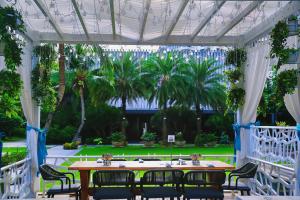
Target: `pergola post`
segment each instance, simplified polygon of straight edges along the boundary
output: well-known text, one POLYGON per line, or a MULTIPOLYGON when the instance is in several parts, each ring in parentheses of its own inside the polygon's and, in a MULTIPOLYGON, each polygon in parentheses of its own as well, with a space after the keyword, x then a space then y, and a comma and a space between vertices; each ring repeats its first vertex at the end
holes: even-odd
MULTIPOLYGON (((21 102, 24 115, 27 121, 27 126, 31 126, 33 127, 40 128, 40 108, 32 97, 31 76, 31 72, 34 65, 34 60, 32 55, 33 49, 33 44, 28 41, 27 40, 24 49, 23 47, 22 63, 19 69, 19 74, 20 72, 22 83, 23 81, 23 86, 21 94, 21 102)), ((26 141, 28 156, 31 160, 30 161, 30 166, 31 170, 26 179, 30 185, 30 197, 35 198, 36 192, 38 192, 40 188, 40 182, 38 174, 37 150, 38 136, 35 130, 31 129, 26 129, 26 141)))

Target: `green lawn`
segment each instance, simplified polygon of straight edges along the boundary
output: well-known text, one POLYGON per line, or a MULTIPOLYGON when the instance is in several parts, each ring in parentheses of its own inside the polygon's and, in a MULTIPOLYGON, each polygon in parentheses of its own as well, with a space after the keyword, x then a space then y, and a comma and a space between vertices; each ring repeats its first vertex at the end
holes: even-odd
POLYGON ((5 137, 3 140, 3 142, 11 142, 22 141, 26 139, 25 137, 21 137, 11 136, 9 137, 5 137))
POLYGON ((3 147, 2 153, 10 153, 21 152, 25 152, 26 150, 26 148, 24 147, 3 147))
POLYGON ((81 151, 76 154, 79 155, 101 155, 104 153, 110 153, 114 155, 146 155, 150 154, 163 155, 170 155, 172 151, 172 153, 178 155, 180 154, 185 155, 189 155, 193 153, 208 154, 220 154, 225 155, 223 154, 233 155, 234 151, 233 149, 233 145, 219 145, 215 147, 196 147, 193 145, 187 145, 186 147, 182 148, 172 147, 174 148, 168 147, 164 147, 156 146, 152 148, 146 148, 142 146, 138 145, 129 145, 129 146, 121 148, 117 148, 110 146, 104 146, 86 147, 82 147, 81 151))

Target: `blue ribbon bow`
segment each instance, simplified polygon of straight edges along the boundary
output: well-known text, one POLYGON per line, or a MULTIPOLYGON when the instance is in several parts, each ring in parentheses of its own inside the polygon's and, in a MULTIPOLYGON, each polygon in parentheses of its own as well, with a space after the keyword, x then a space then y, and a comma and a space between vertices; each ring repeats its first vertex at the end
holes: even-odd
POLYGON ((233 127, 235 134, 234 147, 235 153, 237 149, 239 152, 241 149, 240 133, 240 129, 242 128, 246 129, 250 129, 250 128, 252 125, 259 126, 260 124, 259 120, 258 122, 245 124, 243 125, 236 123, 237 124, 233 124, 233 127))
POLYGON ((38 162, 39 166, 43 164, 45 161, 47 155, 46 140, 46 134, 48 130, 49 129, 41 129, 34 127, 31 126, 27 124, 26 130, 28 131, 32 130, 32 129, 36 131, 38 135, 37 152, 38 158, 38 162))

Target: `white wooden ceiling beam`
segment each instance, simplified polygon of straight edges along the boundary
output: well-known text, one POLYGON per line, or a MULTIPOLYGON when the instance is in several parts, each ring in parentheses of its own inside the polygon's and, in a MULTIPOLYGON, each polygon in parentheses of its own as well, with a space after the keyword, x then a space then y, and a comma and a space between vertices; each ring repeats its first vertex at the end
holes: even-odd
POLYGON ((166 32, 165 37, 167 40, 168 38, 172 32, 176 25, 184 10, 189 1, 190 0, 182 0, 180 1, 181 3, 174 18, 172 19, 171 24, 166 32))
POLYGON ((72 3, 76 13, 78 17, 82 27, 88 40, 89 40, 89 34, 84 21, 79 9, 78 5, 76 1, 77 0, 72 0, 72 3))
POLYGON ((250 14, 253 10, 259 6, 263 1, 254 1, 251 3, 239 14, 226 26, 217 34, 217 39, 219 39, 225 35, 228 32, 241 21, 243 20, 243 18, 250 14))
POLYGON ((213 7, 205 17, 200 23, 197 27, 192 34, 191 38, 192 42, 194 39, 206 25, 213 17, 219 10, 223 5, 224 5, 225 1, 216 1, 213 7))
POLYGON ((262 22, 258 25, 252 29, 248 32, 243 35, 244 40, 244 44, 246 44, 264 35, 269 33, 274 27, 278 21, 282 20, 289 17, 291 15, 295 14, 300 11, 300 1, 291 1, 281 8, 275 13, 262 22))
POLYGON ((143 10, 142 25, 141 23, 140 34, 139 41, 143 41, 143 37, 146 24, 149 10, 150 9, 151 1, 152 0, 147 0, 146 3, 145 10, 143 10))
POLYGON ((49 11, 42 1, 40 0, 34 0, 35 3, 43 14, 49 21, 49 22, 61 39, 63 40, 63 36, 62 33, 63 33, 60 28, 59 26, 51 15, 49 11))
POLYGON ((117 37, 116 36, 115 21, 114 5, 114 0, 109 0, 110 6, 111 18, 112 28, 113 38, 117 37))

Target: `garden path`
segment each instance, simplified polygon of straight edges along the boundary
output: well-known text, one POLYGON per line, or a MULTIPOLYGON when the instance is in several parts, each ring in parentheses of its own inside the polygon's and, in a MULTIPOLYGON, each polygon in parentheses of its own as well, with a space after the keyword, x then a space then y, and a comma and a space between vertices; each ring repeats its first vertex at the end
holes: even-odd
POLYGON ((26 147, 26 140, 19 140, 21 141, 7 142, 3 142, 3 147, 9 147, 7 148, 12 147, 26 147))
MULTIPOLYGON (((74 150, 65 150, 63 149, 63 145, 58 145, 53 147, 52 147, 47 150, 48 154, 48 156, 58 156, 56 155, 63 156, 72 156, 78 153, 81 150, 80 146, 78 149, 74 150)), ((57 159, 57 160, 53 158, 48 158, 47 161, 48 164, 59 165, 60 165, 65 162, 63 159, 57 159)))

